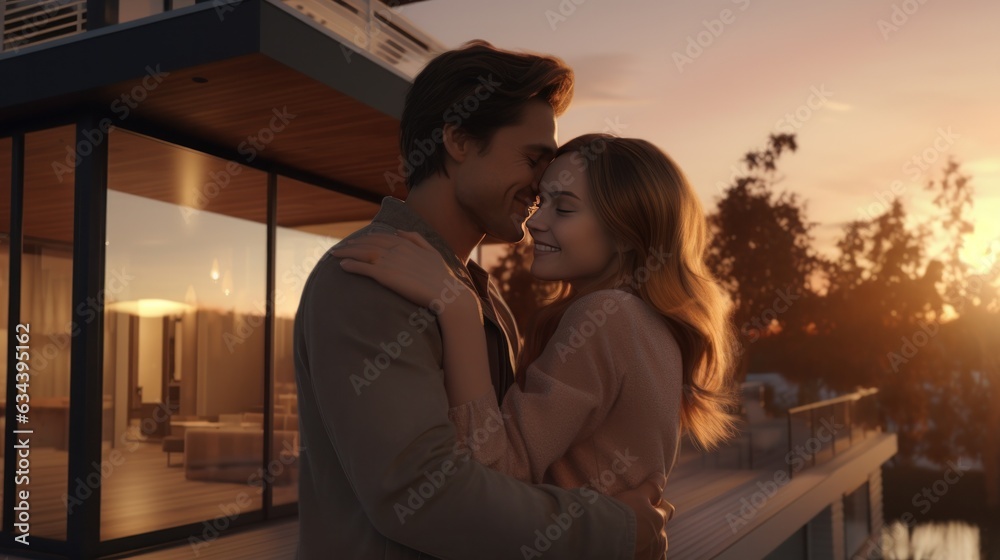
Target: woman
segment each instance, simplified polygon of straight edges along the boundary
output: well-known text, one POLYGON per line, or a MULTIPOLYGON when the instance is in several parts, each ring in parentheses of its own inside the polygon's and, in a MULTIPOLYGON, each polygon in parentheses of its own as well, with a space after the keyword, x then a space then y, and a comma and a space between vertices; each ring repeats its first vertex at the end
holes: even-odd
POLYGON ((562 281, 555 299, 535 315, 516 365, 518 386, 510 388, 499 408, 490 379, 479 297, 454 278, 438 252, 417 233, 371 234, 333 253, 346 271, 369 276, 411 300, 436 311, 444 341, 444 377, 450 405, 449 416, 476 460, 524 481, 571 487, 590 487, 609 495, 638 486, 656 470, 668 474, 676 459, 682 428, 703 448, 711 448, 731 434, 734 424, 730 366, 734 355, 727 300, 705 266, 706 222, 696 195, 674 162, 648 141, 588 133, 563 145, 541 179, 540 203, 526 223, 535 245, 531 274, 542 280, 562 281), (447 286, 461 285, 461 296, 442 298, 447 286))

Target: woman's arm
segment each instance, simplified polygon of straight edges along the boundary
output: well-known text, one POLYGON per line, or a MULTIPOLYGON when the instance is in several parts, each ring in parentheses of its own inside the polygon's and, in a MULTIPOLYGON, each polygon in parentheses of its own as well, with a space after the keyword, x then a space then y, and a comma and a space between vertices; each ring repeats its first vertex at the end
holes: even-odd
POLYGON ((621 310, 616 307, 621 297, 606 293, 583 297, 568 308, 541 356, 528 366, 523 390, 518 384, 512 385, 498 408, 494 395, 488 394, 449 410, 449 417, 458 430, 458 440, 465 440, 477 461, 523 481, 541 483, 548 468, 566 455, 571 446, 590 437, 605 420, 621 389, 621 368, 614 355, 630 351, 621 342, 631 340, 632 328, 630 317, 636 309, 621 310), (584 340, 577 340, 581 329, 590 335, 584 340), (592 330, 594 316, 600 318, 599 325, 592 330))
POLYGON ((465 443, 477 461, 523 481, 540 482, 546 469, 564 455, 573 443, 592 434, 604 420, 622 382, 612 354, 624 351, 614 339, 631 328, 625 312, 613 314, 581 345, 575 343, 571 330, 589 320, 591 315, 605 313, 602 298, 576 303, 568 309, 550 343, 554 350, 528 368, 524 392, 516 384, 508 390, 500 411, 490 379, 485 336, 478 296, 453 276, 440 254, 417 233, 399 231, 398 235, 368 234, 332 252, 348 272, 366 275, 414 302, 436 311, 443 337, 445 381, 451 407, 448 416, 456 426, 458 443, 465 443))
POLYGON ((494 389, 491 381, 485 333, 482 316, 481 306, 476 295, 470 292, 464 292, 455 301, 445 304, 438 315, 438 319, 443 337, 445 383, 450 406, 455 407, 478 399, 486 394, 494 395, 494 389))

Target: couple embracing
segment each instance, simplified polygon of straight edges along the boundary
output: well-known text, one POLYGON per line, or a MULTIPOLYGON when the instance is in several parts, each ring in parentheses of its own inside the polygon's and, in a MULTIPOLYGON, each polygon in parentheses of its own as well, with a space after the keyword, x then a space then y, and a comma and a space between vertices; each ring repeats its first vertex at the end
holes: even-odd
POLYGON ((406 201, 387 195, 371 223, 334 246, 313 269, 305 285, 293 330, 301 438, 298 559, 658 559, 667 557, 666 523, 673 513, 666 481, 685 430, 696 443, 710 448, 733 431, 731 363, 735 355, 727 300, 704 264, 707 225, 698 198, 674 161, 648 141, 590 133, 557 145, 555 119, 569 107, 573 90, 573 71, 556 57, 501 50, 481 40, 435 57, 413 81, 401 118, 400 149, 408 164, 406 201), (559 286, 522 334, 489 273, 468 257, 487 234, 509 243, 533 243, 532 276, 559 286))

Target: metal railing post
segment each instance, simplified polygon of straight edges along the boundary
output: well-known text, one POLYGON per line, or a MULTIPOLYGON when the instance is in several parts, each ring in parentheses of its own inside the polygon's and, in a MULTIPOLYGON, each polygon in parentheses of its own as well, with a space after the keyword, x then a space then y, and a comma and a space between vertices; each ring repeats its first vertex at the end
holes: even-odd
POLYGON ((848 401, 845 413, 846 413, 845 424, 848 428, 849 440, 849 447, 853 445, 853 433, 854 429, 851 411, 856 401, 848 401))
MULTIPOLYGON (((815 441, 815 414, 816 408, 812 408, 810 411, 810 431, 811 437, 810 441, 815 441)), ((817 452, 812 452, 812 459, 813 467, 817 466, 816 465, 816 460, 817 452)))
POLYGON ((793 472, 792 461, 788 460, 788 459, 792 452, 793 445, 793 441, 792 422, 793 414, 789 412, 788 417, 788 451, 785 457, 788 464, 789 476, 789 481, 793 476, 793 472))
MULTIPOLYGON (((832 440, 831 442, 833 457, 836 457, 837 452, 836 445, 837 436, 836 432, 831 432, 832 440)), ((831 423, 834 427, 836 424, 836 404, 832 404, 830 408, 831 408, 831 419, 832 421, 831 423)))

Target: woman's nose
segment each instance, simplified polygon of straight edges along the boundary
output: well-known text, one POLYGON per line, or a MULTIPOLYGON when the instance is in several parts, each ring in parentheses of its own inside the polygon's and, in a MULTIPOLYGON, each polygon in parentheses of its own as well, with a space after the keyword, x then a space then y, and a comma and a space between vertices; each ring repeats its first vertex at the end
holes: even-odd
POLYGON ((536 209, 529 218, 525 222, 527 228, 531 231, 542 231, 547 227, 542 219, 541 220, 540 214, 542 213, 541 209, 536 209))

